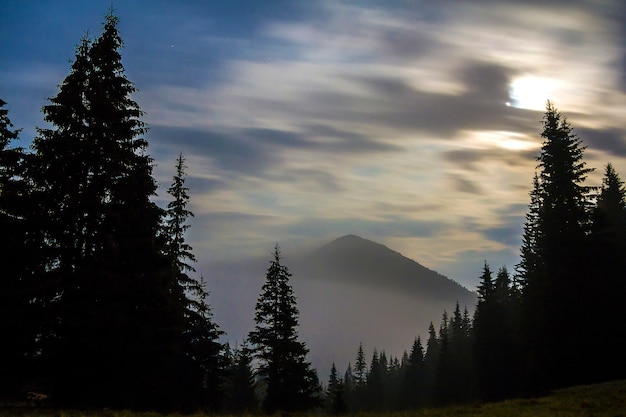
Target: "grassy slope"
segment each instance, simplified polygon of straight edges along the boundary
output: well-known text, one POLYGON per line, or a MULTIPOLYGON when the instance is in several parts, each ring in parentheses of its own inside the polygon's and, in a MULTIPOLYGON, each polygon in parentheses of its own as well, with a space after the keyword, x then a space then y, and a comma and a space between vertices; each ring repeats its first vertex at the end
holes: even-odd
MULTIPOLYGON (((551 396, 533 399, 522 399, 490 404, 463 406, 421 410, 413 412, 378 414, 360 414, 361 417, 464 417, 572 417, 577 416, 594 417, 626 417, 626 381, 618 381, 586 386, 575 387, 557 391, 551 396)), ((62 411, 49 411, 33 409, 6 409, 0 411, 0 417, 12 417, 16 416, 31 417, 162 417, 159 413, 134 413, 127 411, 111 411, 107 410, 99 412, 62 411)), ((204 415, 197 414, 192 417, 204 417, 204 415)))

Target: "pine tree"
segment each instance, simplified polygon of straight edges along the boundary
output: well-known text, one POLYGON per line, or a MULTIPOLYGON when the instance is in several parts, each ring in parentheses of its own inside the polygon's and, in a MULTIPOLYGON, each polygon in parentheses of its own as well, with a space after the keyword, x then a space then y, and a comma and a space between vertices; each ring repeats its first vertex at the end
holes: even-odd
POLYGON ((431 322, 428 329, 428 337, 426 347, 426 352, 424 356, 425 394, 424 393, 425 405, 433 405, 435 402, 437 372, 440 353, 440 341, 433 323, 431 322))
POLYGON ((0 241, 0 263, 2 267, 0 274, 0 334, 4 335, 0 348, 0 398, 9 399, 17 398, 22 385, 26 381, 29 357, 33 354, 33 344, 36 334, 33 317, 34 311, 31 301, 34 297, 29 272, 32 259, 32 249, 29 245, 27 222, 29 214, 27 202, 29 191, 22 172, 25 155, 22 149, 11 147, 11 142, 19 138, 19 130, 10 130, 13 126, 8 116, 8 110, 3 108, 6 103, 0 99, 0 230, 2 234, 0 241))
POLYGON ((252 366, 252 359, 253 354, 246 340, 239 348, 237 348, 232 356, 230 365, 227 368, 223 390, 224 395, 223 404, 223 410, 229 413, 250 413, 256 411, 258 406, 256 396, 254 390, 254 376, 252 366))
POLYGON ((367 378, 367 364, 366 362, 363 347, 361 342, 359 346, 355 363, 354 374, 354 380, 355 386, 362 386, 366 384, 367 378))
POLYGON ((626 365, 614 359, 621 356, 626 349, 625 336, 622 323, 623 309, 623 302, 626 297, 626 286, 623 277, 626 266, 626 203, 626 190, 623 182, 611 164, 607 164, 602 184, 593 213, 590 255, 595 283, 587 295, 595 308, 587 313, 593 316, 596 327, 592 338, 594 342, 589 351, 589 361, 597 372, 594 376, 596 380, 604 380, 626 377, 626 365))
POLYGON ((44 119, 53 127, 39 130, 33 144, 34 153, 28 172, 36 202, 33 219, 41 228, 44 272, 39 277, 39 286, 49 291, 39 299, 45 308, 47 319, 38 338, 43 372, 51 391, 59 402, 73 405, 145 408, 168 408, 175 400, 175 385, 180 346, 180 335, 184 329, 183 308, 176 286, 176 276, 164 252, 164 240, 158 234, 163 212, 152 200, 157 188, 152 172, 152 160, 146 153, 145 128, 140 107, 131 97, 136 90, 125 75, 119 51, 123 44, 117 29, 118 19, 111 12, 106 16, 101 35, 93 40, 83 38, 77 49, 70 73, 59 87, 59 91, 43 109, 44 119))
POLYGON ((384 379, 384 398, 383 409, 387 411, 398 410, 400 406, 401 396, 401 389, 403 380, 402 375, 403 374, 400 361, 397 357, 390 356, 387 367, 386 376, 384 379))
POLYGON ((186 371, 179 374, 179 403, 195 409, 204 405, 215 409, 219 407, 221 376, 220 352, 223 346, 217 341, 223 333, 213 321, 211 310, 206 300, 208 296, 203 279, 199 280, 190 276, 195 270, 192 265, 196 260, 191 247, 185 240, 185 234, 190 226, 187 221, 189 217, 193 217, 193 213, 187 209, 190 198, 188 194, 189 189, 185 186, 186 176, 184 160, 182 153, 178 157, 172 185, 167 191, 173 199, 168 203, 163 231, 165 243, 165 254, 170 260, 178 280, 173 287, 174 293, 184 307, 184 317, 185 325, 181 347, 184 364, 181 368, 186 371))
POLYGON ((521 278, 524 283, 523 330, 525 349, 528 355, 525 367, 527 371, 526 384, 534 389, 544 389, 588 381, 590 371, 587 367, 584 351, 576 347, 580 339, 590 335, 593 325, 586 316, 578 314, 587 308, 581 304, 581 294, 586 294, 593 284, 589 279, 589 267, 587 262, 590 202, 590 187, 583 185, 587 175, 590 171, 583 160, 584 149, 565 117, 548 101, 541 135, 544 140, 538 160, 540 171, 534 192, 531 196, 531 214, 532 222, 523 242, 521 271, 527 274, 521 278))
POLYGON ((489 267, 486 262, 479 286, 479 298, 475 313, 474 326, 474 348, 477 371, 478 389, 478 396, 485 400, 496 400, 505 398, 513 394, 516 390, 517 378, 516 366, 519 360, 517 356, 518 349, 514 340, 515 330, 518 324, 513 321, 514 302, 512 298, 512 285, 507 269, 503 266, 498 272, 494 282, 489 267))
POLYGON ((451 360, 451 367, 454 374, 449 390, 451 394, 452 402, 461 403, 466 401, 471 397, 473 389, 473 366, 471 330, 471 323, 467 318, 467 308, 462 314, 458 300, 449 324, 449 337, 451 360))
POLYGON ((529 211, 525 216, 525 221, 523 229, 522 244, 520 251, 520 261, 516 266, 516 278, 520 291, 522 293, 528 282, 535 282, 543 273, 543 263, 541 259, 542 253, 539 246, 541 241, 540 236, 541 231, 539 227, 538 221, 541 199, 541 193, 539 176, 535 173, 533 180, 533 190, 529 193, 530 197, 529 211))
POLYGON ((374 349, 372 355, 365 391, 367 395, 365 403, 367 411, 381 411, 384 403, 384 380, 386 372, 386 362, 386 357, 384 356, 384 352, 379 355, 377 349, 374 349), (381 361, 381 357, 385 357, 384 362, 381 361))
POLYGON ((453 358, 450 343, 450 323, 447 311, 443 311, 438 337, 439 343, 439 350, 436 365, 434 384, 435 391, 434 400, 439 404, 449 404, 454 402, 454 393, 451 389, 454 379, 453 358))
POLYGON ((352 394, 349 398, 349 403, 351 411, 355 412, 364 410, 367 399, 367 382, 368 378, 367 365, 363 348, 362 343, 359 343, 359 345, 355 362, 355 366, 353 372, 353 387, 352 394))
POLYGON ((345 395, 346 403, 346 411, 352 411, 355 409, 352 405, 352 401, 354 393, 354 377, 351 363, 349 362, 343 377, 345 395))
POLYGON ((415 409, 421 406, 423 401, 424 389, 425 382, 424 379, 424 350, 419 336, 416 337, 412 346, 410 354, 404 367, 403 382, 402 381, 400 408, 407 409, 415 409))
POLYGON ((345 394, 345 388, 344 383, 338 375, 335 364, 333 361, 331 368, 326 398, 327 398, 327 411, 331 414, 335 415, 344 414, 347 412, 347 406, 345 394))
POLYGON ((255 349, 257 358, 261 364, 257 374, 266 381, 267 387, 262 407, 265 412, 271 413, 279 410, 287 412, 307 410, 318 404, 319 381, 315 372, 306 358, 308 350, 303 342, 298 341, 297 329, 299 312, 296 305, 296 299, 289 281, 291 274, 286 266, 282 265, 279 247, 276 245, 271 263, 266 274, 266 281, 256 305, 255 316, 255 330, 250 333, 249 338, 255 349))

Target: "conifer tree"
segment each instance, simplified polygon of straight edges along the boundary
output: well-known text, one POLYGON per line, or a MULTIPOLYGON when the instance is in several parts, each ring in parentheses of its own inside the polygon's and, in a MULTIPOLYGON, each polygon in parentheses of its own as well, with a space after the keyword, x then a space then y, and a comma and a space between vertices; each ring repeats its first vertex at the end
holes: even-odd
POLYGON ((346 401, 346 411, 351 411, 355 408, 352 405, 352 401, 354 393, 354 377, 351 363, 349 362, 343 377, 345 397, 346 401))
POLYGON ((230 359, 230 363, 226 371, 224 387, 222 391, 224 396, 223 403, 223 410, 229 413, 248 413, 255 412, 258 406, 257 399, 254 390, 254 377, 252 365, 253 354, 246 340, 241 346, 236 349, 230 359))
POLYGON ((471 322, 467 318, 467 308, 462 314, 460 307, 458 300, 449 323, 449 339, 451 359, 451 368, 454 375, 449 387, 450 394, 452 402, 461 403, 466 401, 471 397, 474 384, 472 382, 474 378, 473 371, 473 366, 471 330, 471 322))
POLYGON ((34 154, 27 173, 37 202, 32 219, 41 226, 44 272, 39 277, 39 286, 50 291, 40 298, 48 317, 38 338, 44 372, 52 394, 60 402, 88 406, 169 408, 174 402, 180 335, 184 329, 183 306, 176 285, 176 277, 164 252, 164 240, 158 234, 163 213, 152 200, 157 188, 152 172, 152 159, 146 154, 145 125, 140 119, 143 113, 131 96, 136 90, 124 73, 120 52, 122 41, 117 29, 118 18, 111 12, 106 16, 101 35, 93 40, 83 38, 77 49, 70 73, 61 84, 58 92, 43 109, 44 118, 52 127, 39 129, 33 144, 34 154))
POLYGON ((589 278, 588 251, 588 236, 590 221, 590 187, 583 185, 589 171, 583 159, 584 148, 565 117, 548 101, 541 136, 544 140, 538 159, 540 172, 531 199, 531 217, 534 217, 522 247, 522 264, 520 269, 527 274, 522 278, 524 283, 523 332, 525 347, 528 357, 525 365, 527 385, 535 389, 549 388, 587 381, 591 371, 587 366, 584 350, 576 347, 579 340, 589 334, 594 324, 578 312, 585 311, 580 295, 588 292, 593 284, 589 278))
POLYGON ((331 368, 326 398, 327 398, 327 409, 329 413, 334 415, 345 414, 347 410, 347 404, 345 394, 345 389, 344 382, 338 375, 335 364, 333 361, 331 368))
POLYGON ((35 335, 32 300, 34 296, 29 274, 30 265, 33 261, 32 250, 28 243, 27 218, 30 213, 27 206, 28 188, 24 180, 22 171, 25 155, 21 148, 10 147, 11 142, 19 138, 19 130, 10 130, 13 126, 8 116, 8 110, 3 108, 6 103, 0 99, 0 234, 0 263, 2 267, 0 274, 0 332, 3 341, 0 346, 0 398, 15 399, 18 395, 27 373, 29 356, 32 354, 35 335))
POLYGON ((536 172, 533 178, 533 188, 529 194, 530 198, 529 209, 525 216, 525 220, 523 228, 522 243, 520 250, 520 261, 516 266, 516 279, 521 293, 524 290, 528 282, 532 282, 542 275, 543 263, 541 259, 542 253, 539 246, 541 241, 540 236, 541 231, 539 228, 538 219, 541 201, 540 194, 540 183, 538 174, 536 172))
POLYGON ((438 337, 439 345, 434 381, 435 394, 434 399, 437 404, 448 404, 454 402, 454 393, 450 389, 454 379, 453 368, 453 360, 450 342, 450 323, 447 311, 443 311, 438 337))
POLYGON ((383 407, 384 401, 383 392, 384 394, 384 380, 386 372, 386 357, 383 352, 379 355, 377 349, 373 349, 372 358, 370 362, 370 366, 367 379, 366 388, 366 401, 365 403, 367 411, 381 411, 383 407), (380 360, 384 357, 384 361, 380 360))
POLYGON ((187 407, 211 407, 215 409, 219 408, 221 377, 221 361, 220 352, 223 346, 217 341, 223 333, 213 321, 211 310, 207 302, 208 293, 205 289, 204 281, 190 276, 196 270, 192 265, 196 260, 191 247, 186 241, 185 234, 189 228, 188 219, 194 215, 187 207, 190 199, 186 185, 186 169, 184 157, 180 152, 176 164, 176 172, 168 192, 172 198, 167 207, 163 231, 165 242, 165 254, 171 262, 177 278, 173 288, 184 308, 184 327, 181 348, 184 372, 180 373, 179 392, 179 401, 187 407))
POLYGON ((354 380, 355 386, 362 386, 366 383, 367 379, 367 364, 366 362, 363 347, 361 342, 358 349, 355 363, 354 374, 354 380))
POLYGON ((258 375, 266 381, 266 390, 262 405, 264 411, 270 413, 280 410, 287 412, 307 410, 318 404, 319 383, 315 372, 306 358, 308 350, 303 342, 298 341, 297 327, 299 314, 294 293, 289 281, 291 274, 286 266, 282 265, 279 247, 276 245, 271 263, 266 274, 266 280, 262 288, 262 292, 256 304, 255 317, 255 330, 250 333, 249 338, 256 351, 256 356, 260 363, 258 375))
POLYGON ((400 404, 400 408, 407 409, 415 409, 422 405, 425 381, 424 380, 424 350, 421 342, 421 338, 418 335, 415 339, 406 363, 403 378, 401 399, 400 404))
POLYGON ((509 274, 506 268, 502 267, 497 274, 494 282, 489 267, 486 262, 479 286, 479 298, 475 313, 474 326, 474 349, 477 368, 478 396, 485 400, 496 400, 508 397, 516 391, 518 375, 516 367, 519 360, 517 343, 514 338, 518 324, 514 320, 513 312, 516 307, 512 295, 512 286, 509 274))
POLYGON ((587 313, 594 316, 596 326, 592 339, 594 343, 589 352, 589 360, 597 371, 596 380, 603 380, 626 377, 626 366, 620 361, 615 362, 615 358, 620 357, 626 349, 626 336, 623 329, 623 303, 626 296, 626 284, 623 277, 626 266, 626 199, 626 190, 623 182, 610 162, 606 167, 602 184, 593 213, 590 256, 592 263, 592 270, 595 277, 595 284, 587 294, 595 308, 587 313))
POLYGON ((431 322, 428 329, 428 336, 424 358, 424 372, 426 384, 425 389, 425 394, 424 396, 426 405, 431 405, 435 403, 436 385, 437 372, 440 353, 440 341, 439 339, 433 323, 431 322))
POLYGON ((355 366, 353 372, 353 387, 351 395, 349 398, 349 403, 351 411, 362 411, 365 407, 367 396, 367 391, 366 389, 368 376, 367 365, 363 348, 362 341, 359 345, 355 362, 355 366))

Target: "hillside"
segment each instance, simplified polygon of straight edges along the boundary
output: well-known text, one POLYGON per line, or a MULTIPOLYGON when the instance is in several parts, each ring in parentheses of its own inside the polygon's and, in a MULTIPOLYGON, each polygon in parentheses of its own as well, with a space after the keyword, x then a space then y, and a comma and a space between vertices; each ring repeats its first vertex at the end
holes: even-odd
MULTIPOLYGON (((550 417, 556 416, 565 417, 591 416, 598 417, 614 417, 623 416, 626 408, 626 381, 616 381, 592 385, 581 386, 559 390, 550 395, 538 398, 509 400, 502 402, 486 404, 477 404, 429 409, 417 410, 409 412, 363 414, 372 417, 447 417, 452 415, 459 416, 484 417, 513 417, 517 416, 550 417)), ((81 411, 34 409, 30 407, 0 407, 0 417, 12 417, 18 415, 25 417, 55 417, 61 415, 69 417, 157 417, 162 415, 155 413, 136 413, 128 411, 115 411, 111 410, 87 412, 81 411)), ((205 414, 193 414, 198 417, 203 417, 205 414)), ((311 413, 312 416, 321 414, 311 413)))

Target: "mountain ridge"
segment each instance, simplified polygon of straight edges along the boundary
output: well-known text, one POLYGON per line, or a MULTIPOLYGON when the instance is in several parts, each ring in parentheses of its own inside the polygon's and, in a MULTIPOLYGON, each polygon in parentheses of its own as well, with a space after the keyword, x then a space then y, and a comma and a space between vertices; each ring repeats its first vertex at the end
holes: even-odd
POLYGON ((294 263, 294 269, 302 268, 308 274, 316 273, 318 279, 325 279, 326 273, 333 272, 334 278, 347 281, 375 286, 434 297, 448 298, 452 294, 456 294, 464 300, 471 300, 475 293, 453 280, 392 249, 385 245, 353 234, 349 234, 331 241, 312 251, 308 258, 294 263), (346 264, 346 258, 350 261, 346 264), (382 277, 386 278, 383 283, 382 277))

